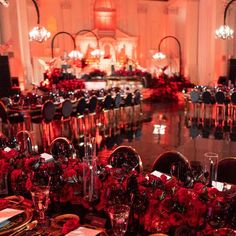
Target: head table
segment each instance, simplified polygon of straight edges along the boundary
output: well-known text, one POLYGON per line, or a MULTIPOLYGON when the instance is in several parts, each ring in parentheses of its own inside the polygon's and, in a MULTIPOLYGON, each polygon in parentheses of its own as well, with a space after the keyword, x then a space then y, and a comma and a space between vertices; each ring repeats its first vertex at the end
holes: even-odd
MULTIPOLYGON (((93 181, 93 194, 92 198, 88 198, 84 197, 84 185, 85 176, 90 174, 89 166, 84 162, 79 159, 71 158, 46 159, 39 155, 25 156, 14 149, 5 149, 0 150, 0 190, 2 195, 18 195, 12 199, 5 196, 0 199, 0 210, 11 207, 23 206, 28 209, 33 208, 30 192, 32 185, 30 176, 34 172, 47 171, 51 178, 50 189, 50 200, 49 207, 47 211, 48 221, 48 235, 64 235, 82 225, 87 224, 101 228, 109 235, 111 235, 111 226, 107 212, 107 208, 112 205, 126 204, 130 206, 130 212, 128 230, 127 235, 148 235, 152 233, 162 233, 168 235, 214 235, 212 230, 221 229, 225 232, 226 228, 230 228, 232 235, 235 235, 236 223, 236 195, 235 186, 217 183, 213 184, 217 187, 208 187, 202 178, 196 178, 183 182, 173 176, 169 176, 158 172, 148 173, 139 172, 126 166, 123 168, 114 168, 96 160, 96 174, 93 181), (61 214, 64 221, 59 228, 55 222, 61 214), (67 214, 80 216, 77 218, 66 218, 67 214), (5 193, 3 190, 5 180, 5 193)), ((41 229, 36 228, 23 235, 29 235, 41 229)), ((229 232, 225 234, 220 230, 217 235, 231 235, 229 232)), ((0 226, 0 235, 5 235, 1 233, 1 223, 0 226)), ((34 214, 31 219, 33 220, 34 214)))

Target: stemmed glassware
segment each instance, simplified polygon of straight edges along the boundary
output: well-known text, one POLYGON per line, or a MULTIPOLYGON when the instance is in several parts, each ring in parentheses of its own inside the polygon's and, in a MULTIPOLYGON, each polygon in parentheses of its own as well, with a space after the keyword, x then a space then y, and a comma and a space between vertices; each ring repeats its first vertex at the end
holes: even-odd
POLYGON ((46 171, 41 171, 39 172, 33 172, 31 176, 31 184, 32 184, 31 188, 30 192, 31 191, 32 200, 34 205, 35 211, 37 212, 38 216, 38 220, 42 225, 45 224, 46 220, 45 215, 45 211, 47 210, 49 201, 50 181, 51 179, 50 177, 46 171))

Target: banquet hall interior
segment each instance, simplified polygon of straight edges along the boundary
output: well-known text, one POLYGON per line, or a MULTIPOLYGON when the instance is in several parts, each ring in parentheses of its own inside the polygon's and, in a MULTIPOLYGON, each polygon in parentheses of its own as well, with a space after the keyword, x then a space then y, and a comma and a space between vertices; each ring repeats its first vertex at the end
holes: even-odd
POLYGON ((0 0, 0 235, 152 235, 200 235, 236 235, 236 76, 236 38, 234 34, 236 27, 236 0, 0 0))

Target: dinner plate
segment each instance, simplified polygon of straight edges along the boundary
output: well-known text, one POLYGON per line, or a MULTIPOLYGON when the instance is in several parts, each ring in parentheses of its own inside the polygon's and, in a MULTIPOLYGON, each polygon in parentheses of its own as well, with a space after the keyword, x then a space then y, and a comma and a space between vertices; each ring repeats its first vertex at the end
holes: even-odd
POLYGON ((57 216, 54 219, 53 218, 51 223, 52 227, 57 228, 62 228, 65 222, 66 223, 68 220, 72 219, 76 219, 80 220, 80 217, 74 214, 65 214, 57 216))
POLYGON ((0 236, 5 236, 10 234, 14 232, 23 227, 32 220, 33 214, 33 210, 30 208, 12 207, 13 208, 21 210, 23 210, 24 211, 20 214, 13 217, 6 221, 9 223, 0 228, 0 236))

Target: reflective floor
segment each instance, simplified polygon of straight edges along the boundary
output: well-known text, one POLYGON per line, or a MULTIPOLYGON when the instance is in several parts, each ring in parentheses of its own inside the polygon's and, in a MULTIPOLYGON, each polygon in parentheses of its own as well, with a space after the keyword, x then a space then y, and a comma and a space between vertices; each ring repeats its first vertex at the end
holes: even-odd
MULTIPOLYGON (((92 116, 85 121, 85 127, 91 126, 91 123, 97 123, 89 130, 96 138, 100 157, 105 158, 116 147, 120 145, 128 145, 134 148, 140 155, 143 162, 144 170, 148 171, 151 170, 152 165, 157 156, 162 153, 169 150, 176 150, 181 152, 191 161, 203 159, 203 154, 210 151, 217 152, 221 158, 232 156, 236 156, 236 142, 229 141, 229 139, 216 140, 211 134, 208 138, 202 138, 200 134, 193 138, 192 129, 186 126, 186 112, 183 105, 173 104, 160 104, 142 103, 142 115, 137 117, 129 116, 129 111, 124 117, 122 113, 112 118, 107 114, 94 121, 92 116)), ((46 125, 50 132, 42 135, 45 130, 37 124, 31 124, 29 129, 33 137, 34 145, 37 145, 40 151, 48 151, 45 147, 49 145, 48 137, 52 135, 51 139, 55 138, 59 136, 65 136, 75 144, 78 148, 80 144, 80 137, 84 131, 84 127, 78 122, 72 124, 64 122, 61 124, 60 120, 51 125, 46 125)), ((1 131, 7 136, 13 134, 9 134, 9 129, 6 125, 1 131)))

